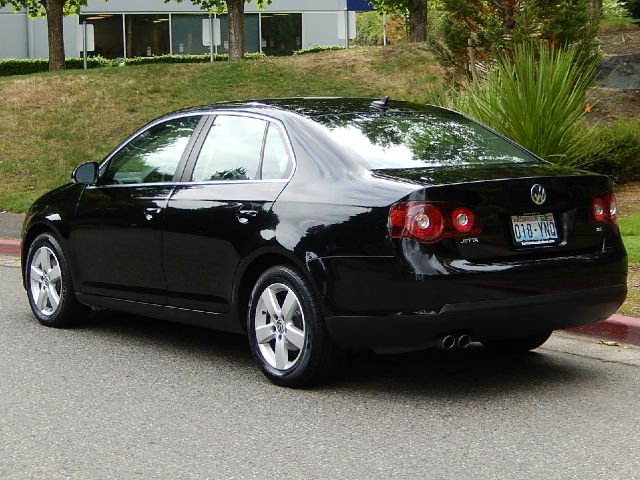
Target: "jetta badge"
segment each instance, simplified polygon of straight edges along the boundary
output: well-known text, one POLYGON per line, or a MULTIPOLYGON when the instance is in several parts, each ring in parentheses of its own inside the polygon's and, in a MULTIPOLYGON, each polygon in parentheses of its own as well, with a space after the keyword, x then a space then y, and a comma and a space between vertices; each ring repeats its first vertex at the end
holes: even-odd
POLYGON ((534 203, 538 205, 542 205, 546 200, 546 196, 547 196, 545 188, 539 184, 535 184, 531 189, 531 198, 534 203))

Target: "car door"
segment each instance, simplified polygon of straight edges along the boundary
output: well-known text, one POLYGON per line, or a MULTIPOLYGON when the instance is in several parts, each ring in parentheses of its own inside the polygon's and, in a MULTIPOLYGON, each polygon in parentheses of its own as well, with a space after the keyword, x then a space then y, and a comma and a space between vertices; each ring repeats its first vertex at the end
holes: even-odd
POLYGON ((164 209, 177 180, 181 175, 196 137, 196 131, 204 125, 203 115, 187 115, 153 124, 126 143, 103 164, 97 185, 86 187, 79 201, 72 233, 79 287, 82 293, 160 304, 166 304, 166 289, 161 250, 164 209))
POLYGON ((167 207, 163 248, 169 303, 173 306, 219 313, 228 312, 231 301, 233 279, 240 260, 258 247, 267 243, 277 221, 272 215, 271 206, 284 187, 293 170, 293 154, 282 125, 265 118, 235 114, 218 114, 207 123, 208 131, 194 162, 185 170, 185 182, 177 186, 172 194, 167 207))

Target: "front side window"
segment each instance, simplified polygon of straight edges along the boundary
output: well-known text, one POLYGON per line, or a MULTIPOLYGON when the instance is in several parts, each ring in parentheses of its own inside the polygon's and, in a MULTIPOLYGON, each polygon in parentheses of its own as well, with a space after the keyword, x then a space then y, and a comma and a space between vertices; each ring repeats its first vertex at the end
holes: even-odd
POLYGON ((202 147, 199 157, 192 176, 192 181, 197 182, 233 180, 251 180, 258 179, 264 138, 267 125, 266 121, 254 118, 228 115, 218 115, 215 120, 202 147))
POLYGON ((134 184, 168 182, 172 181, 186 147, 202 116, 189 116, 171 120, 157 125, 147 130, 132 140, 113 156, 103 177, 102 184, 108 185, 119 184, 134 184))

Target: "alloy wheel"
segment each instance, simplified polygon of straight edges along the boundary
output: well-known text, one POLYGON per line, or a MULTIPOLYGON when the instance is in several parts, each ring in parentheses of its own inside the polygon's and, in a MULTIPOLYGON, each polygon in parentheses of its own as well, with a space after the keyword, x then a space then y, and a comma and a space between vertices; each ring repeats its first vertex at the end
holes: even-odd
POLYGON ((49 316, 53 315, 59 307, 62 289, 62 275, 59 261, 53 250, 46 246, 41 246, 32 257, 29 267, 29 273, 31 294, 35 306, 42 315, 49 316))
POLYGON ((304 351, 306 340, 306 331, 304 315, 300 301, 291 288, 281 283, 274 283, 265 288, 259 298, 255 312, 254 331, 255 339, 261 355, 270 366, 280 371, 292 370, 301 358, 304 351))

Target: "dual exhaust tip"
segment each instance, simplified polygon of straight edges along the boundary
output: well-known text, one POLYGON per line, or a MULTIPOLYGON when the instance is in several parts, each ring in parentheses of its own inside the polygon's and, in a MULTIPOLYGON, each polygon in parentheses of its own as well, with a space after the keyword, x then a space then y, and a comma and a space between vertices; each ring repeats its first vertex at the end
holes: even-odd
POLYGON ((450 350, 457 347, 459 349, 466 349, 470 345, 471 341, 471 337, 467 334, 463 334, 456 336, 452 334, 448 334, 443 337, 437 342, 439 347, 445 350, 450 350))

